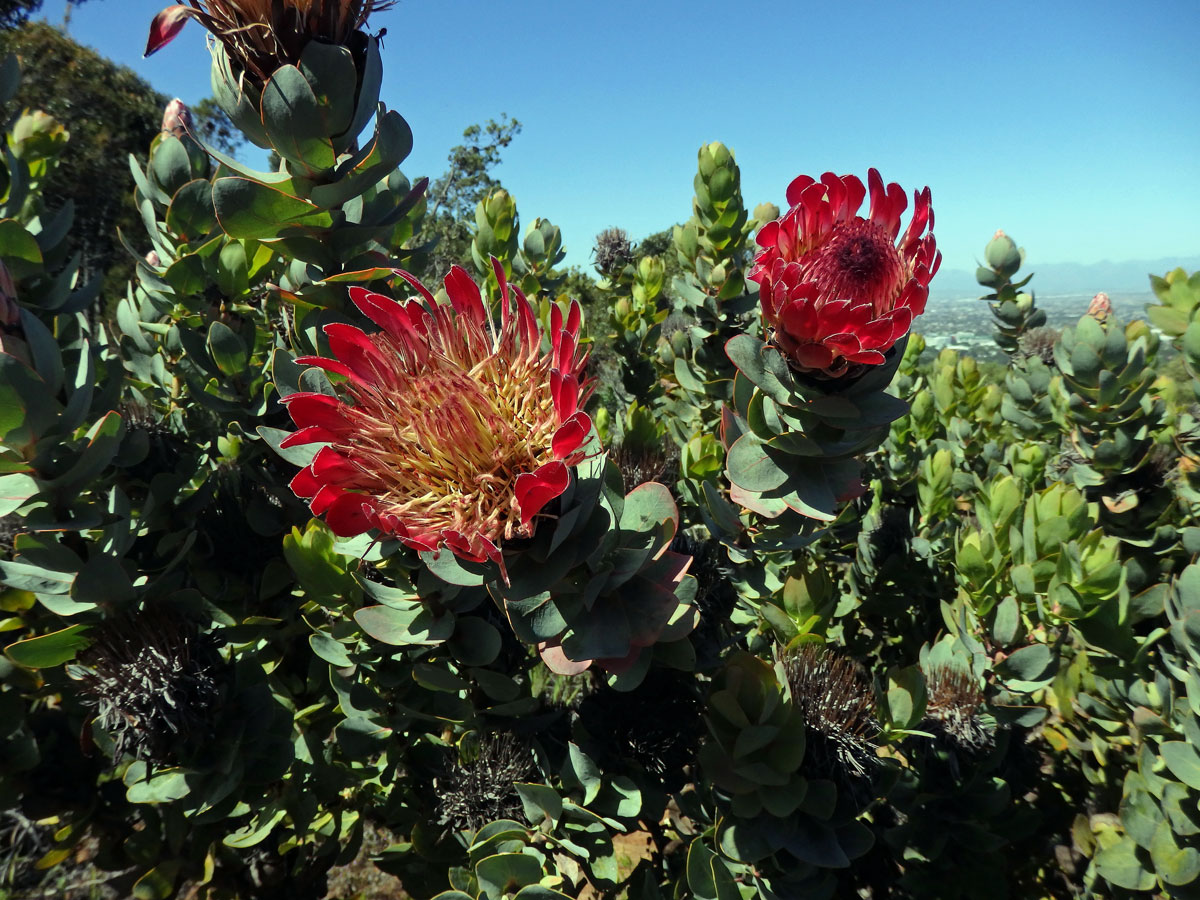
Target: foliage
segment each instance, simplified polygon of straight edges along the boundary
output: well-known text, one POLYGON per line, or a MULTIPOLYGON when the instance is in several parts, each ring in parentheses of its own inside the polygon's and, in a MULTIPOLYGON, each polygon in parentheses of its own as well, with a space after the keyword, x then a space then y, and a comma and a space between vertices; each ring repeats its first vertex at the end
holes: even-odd
MULTIPOLYGON (((327 873, 355 858, 366 835, 389 835, 372 860, 415 897, 466 898, 1098 897, 1200 897, 1200 273, 1153 277, 1152 328, 1099 300, 1065 331, 1041 332, 1012 241, 985 250, 1005 367, 990 366, 863 319, 851 366, 808 365, 803 302, 828 287, 819 265, 787 275, 789 350, 747 289, 753 234, 780 211, 746 212, 733 153, 717 142, 700 148, 692 218, 664 241, 608 233, 600 285, 561 267, 563 235, 543 218, 521 230, 516 201, 486 175, 507 126, 469 135, 458 182, 444 182, 436 205, 399 171, 413 140, 404 118, 380 104, 378 39, 358 30, 343 43, 312 40, 261 79, 239 79, 238 59, 214 49, 215 103, 248 140, 280 157, 279 171, 259 172, 183 129, 151 132, 147 157, 131 161, 140 233, 124 235, 139 261, 109 327, 86 316, 101 288, 69 250, 75 205, 52 198, 79 144, 73 127, 42 111, 6 116, 0 198, 0 831, 11 843, 0 877, 24 885, 86 859, 125 897, 322 897, 327 873), (439 290, 415 278, 431 233, 472 214, 461 248, 477 272, 452 267, 439 290), (605 408, 584 407, 598 357, 612 374, 605 408), (1163 340, 1181 353, 1185 382, 1163 376, 1163 340)), ((800 179, 791 213, 851 190, 855 179, 800 179)), ((0 65, 0 101, 12 98, 20 73, 14 60, 0 65)), ((871 176, 892 215, 904 196, 871 176)), ((861 275, 872 259, 829 253, 861 275)))
POLYGON ((14 52, 21 61, 23 75, 18 92, 6 108, 7 114, 24 109, 47 111, 72 133, 72 152, 62 157, 57 178, 47 188, 46 200, 53 209, 72 199, 77 209, 77 221, 67 240, 71 253, 79 252, 82 272, 88 276, 108 274, 106 294, 121 293, 132 271, 132 262, 119 242, 118 233, 133 234, 142 227, 139 215, 127 199, 133 184, 124 167, 116 168, 113 163, 132 154, 143 159, 149 142, 158 132, 166 99, 127 68, 115 65, 47 23, 28 23, 17 29, 0 32, 0 57, 14 52), (108 170, 108 177, 97 177, 97 172, 108 170))

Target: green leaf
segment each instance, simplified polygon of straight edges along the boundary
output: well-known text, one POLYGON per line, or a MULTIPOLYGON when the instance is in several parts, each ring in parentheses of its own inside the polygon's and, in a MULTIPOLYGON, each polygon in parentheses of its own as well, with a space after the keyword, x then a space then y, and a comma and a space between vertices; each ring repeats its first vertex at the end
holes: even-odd
POLYGON ((15 279, 21 279, 40 273, 43 266, 42 252, 35 238, 16 219, 0 219, 0 258, 15 279))
POLYGON ((457 619, 454 634, 448 642, 448 647, 457 661, 467 666, 487 666, 497 658, 501 650, 502 640, 500 633, 495 626, 476 616, 464 616, 457 619))
POLYGON ((160 863, 140 877, 133 886, 132 893, 134 900, 164 900, 174 894, 175 884, 181 866, 180 862, 173 860, 168 860, 160 863))
POLYGON ((267 838, 273 829, 287 814, 287 809, 278 803, 273 803, 258 812, 252 820, 245 826, 225 836, 222 842, 225 846, 237 849, 246 849, 257 845, 267 838))
POLYGON ((731 482, 748 491, 757 492, 771 491, 782 487, 788 480, 788 473, 779 467, 769 455, 763 442, 753 433, 745 433, 730 448, 726 462, 726 473, 731 482))
POLYGON ((344 645, 327 634, 319 632, 309 636, 309 644, 315 655, 334 666, 340 668, 349 667, 352 663, 344 645))
POLYGON ((52 633, 17 641, 9 645, 5 650, 5 655, 16 664, 30 669, 51 668, 73 659, 78 651, 88 646, 92 642, 85 636, 90 626, 81 624, 76 624, 52 633))
POLYGON ((550 888, 539 885, 530 885, 519 890, 515 896, 514 900, 573 900, 568 895, 561 893, 550 888))
POLYGON ((312 461, 319 449, 326 445, 320 442, 297 445, 285 449, 280 446, 281 442, 290 436, 293 432, 267 426, 258 426, 258 433, 274 452, 286 461, 300 467, 307 467, 312 461))
POLYGON ((189 771, 176 768, 157 770, 151 778, 134 782, 127 787, 127 800, 131 803, 167 803, 184 798, 191 792, 187 780, 189 771))
POLYGON ((1050 647, 1043 644, 1035 644, 1018 650, 997 666, 997 671, 1010 681, 1010 687, 1016 690, 1033 690, 1051 680, 1057 667, 1057 661, 1050 647))
POLYGON ((0 476, 0 517, 6 516, 12 513, 37 494, 39 490, 36 480, 27 474, 18 472, 0 476))
POLYGON ((1200 758, 1195 749, 1186 742, 1180 741, 1169 741, 1161 744, 1159 748, 1160 753, 1168 768, 1178 779, 1193 789, 1200 790, 1200 758))
POLYGON ((1098 874, 1113 885, 1132 890, 1151 890, 1155 883, 1154 875, 1144 866, 1138 856, 1138 849, 1135 843, 1126 836, 1110 846, 1099 850, 1094 858, 1098 874))
POLYGON ((227 376, 234 377, 245 371, 249 358, 249 353, 245 343, 238 334, 222 322, 214 320, 209 327, 206 345, 210 355, 220 371, 227 376))
POLYGON ((1020 622, 1020 610, 1019 605, 1015 597, 1010 595, 1004 598, 997 607, 992 629, 993 635, 998 643, 1003 646, 1008 646, 1016 641, 1020 622))
POLYGON ((164 135, 152 152, 149 169, 155 180, 166 196, 171 197, 192 179, 191 163, 187 150, 180 139, 173 135, 164 135))
POLYGON ((503 900, 506 894, 515 891, 524 886, 537 884, 542 878, 542 866, 535 857, 521 853, 499 853, 480 860, 475 869, 479 887, 488 900, 503 900))
POLYGON ((514 787, 520 796, 526 817, 536 826, 546 822, 554 826, 562 816, 563 802, 559 794, 552 788, 542 784, 515 783, 514 787))
POLYGON ((359 609, 354 614, 354 619, 367 635, 383 643, 395 646, 404 646, 412 644, 433 644, 442 642, 451 635, 454 625, 454 616, 446 614, 437 619, 420 605, 415 605, 413 609, 403 611, 389 606, 380 605, 359 609))
POLYGON ((295 65, 286 65, 276 69, 263 89, 261 97, 261 112, 263 125, 272 146, 280 156, 311 171, 321 171, 332 167, 337 157, 331 139, 332 131, 326 121, 325 109, 319 102, 303 73, 295 65))
POLYGON ((330 215, 312 204, 275 188, 240 177, 221 177, 213 185, 213 198, 215 213, 222 228, 228 236, 241 239, 269 240, 278 238, 285 225, 300 222, 318 228, 328 227, 333 223, 330 215))

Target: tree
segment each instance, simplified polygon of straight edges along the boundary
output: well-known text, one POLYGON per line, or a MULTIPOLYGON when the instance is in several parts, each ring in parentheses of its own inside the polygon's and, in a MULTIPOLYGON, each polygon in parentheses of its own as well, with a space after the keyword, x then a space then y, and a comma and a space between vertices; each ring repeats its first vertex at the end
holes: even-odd
POLYGON ((117 65, 71 39, 60 30, 44 23, 27 23, 18 28, 0 32, 0 58, 15 52, 22 67, 22 80, 14 102, 16 110, 26 107, 48 111, 70 131, 70 144, 46 193, 49 206, 54 209, 69 199, 75 202, 76 216, 70 239, 72 252, 81 253, 81 272, 84 277, 106 274, 106 295, 121 292, 132 270, 132 261, 121 245, 116 230, 135 235, 143 228, 131 201, 133 186, 127 160, 131 153, 144 160, 150 142, 160 129, 163 110, 168 100, 128 68, 117 65))
MULTIPOLYGON (((13 29, 26 23, 33 14, 40 10, 43 4, 43 0, 0 0, 0 30, 13 29)), ((87 0, 68 0, 69 6, 77 6, 87 0)))
POLYGON ((453 263, 470 268, 471 223, 474 219, 475 207, 500 181, 491 175, 491 170, 500 163, 502 149, 508 146, 521 129, 521 122, 502 113, 499 122, 490 118, 485 125, 473 124, 463 132, 465 143, 454 147, 449 151, 447 171, 430 185, 428 196, 428 209, 421 237, 437 239, 437 245, 432 252, 427 272, 434 274, 445 273, 453 263))

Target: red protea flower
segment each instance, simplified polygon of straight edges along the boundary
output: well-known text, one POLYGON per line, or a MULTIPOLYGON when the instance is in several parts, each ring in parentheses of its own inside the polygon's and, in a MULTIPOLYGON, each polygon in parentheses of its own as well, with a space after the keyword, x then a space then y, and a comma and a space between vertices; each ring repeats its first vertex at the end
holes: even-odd
POLYGON ((885 185, 876 169, 867 174, 871 201, 868 218, 856 215, 867 193, 858 177, 824 174, 819 181, 800 175, 787 188, 788 213, 761 228, 756 240, 762 249, 748 278, 759 283, 763 314, 774 342, 796 370, 839 377, 864 365, 882 364, 885 352, 909 331, 913 318, 924 310, 930 281, 941 261, 931 229, 934 221, 929 188, 916 192, 913 217, 899 242, 900 219, 908 199, 898 184, 885 185))
POLYGON ((300 430, 284 440, 282 447, 321 441, 326 444, 290 484, 340 536, 352 536, 375 528, 418 550, 435 551, 444 545, 460 558, 480 562, 490 558, 503 566, 500 550, 503 541, 533 536, 537 514, 569 485, 570 468, 584 459, 591 421, 580 407, 590 388, 579 378, 587 356, 578 349, 581 309, 574 301, 565 320, 557 304, 551 308, 550 352, 541 352, 542 334, 531 306, 519 289, 509 287, 498 264, 495 269, 501 288, 501 323, 497 331, 477 285, 461 267, 453 267, 444 282, 451 306, 441 306, 413 276, 399 272, 425 299, 400 302, 358 287, 349 289, 353 303, 383 330, 370 335, 346 323, 325 326, 334 359, 307 357, 296 360, 343 377, 338 397, 301 391, 283 399, 300 430))

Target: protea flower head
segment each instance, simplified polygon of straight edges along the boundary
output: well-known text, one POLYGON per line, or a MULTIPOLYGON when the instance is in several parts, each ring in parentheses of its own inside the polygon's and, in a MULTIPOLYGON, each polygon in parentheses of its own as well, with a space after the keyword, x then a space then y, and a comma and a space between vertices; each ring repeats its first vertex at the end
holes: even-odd
POLYGON ((762 309, 770 339, 797 371, 836 377, 884 362, 884 353, 909 332, 913 318, 924 310, 930 281, 942 261, 931 231, 934 219, 929 188, 914 193, 914 212, 906 230, 900 235, 900 219, 908 204, 904 191, 895 183, 885 185, 875 168, 867 174, 871 206, 866 219, 857 214, 868 190, 856 176, 826 173, 818 180, 800 175, 787 187, 788 212, 761 228, 756 239, 762 249, 748 278, 759 284, 762 309))
POLYGON ((163 9, 152 22, 145 55, 149 56, 171 41, 190 19, 196 19, 217 39, 249 78, 259 84, 265 83, 278 67, 297 63, 305 47, 312 40, 350 46, 370 15, 392 7, 395 0, 188 0, 190 5, 176 4, 163 9))
POLYGON ((580 408, 590 389, 580 377, 587 356, 578 349, 581 309, 574 301, 565 318, 557 304, 551 307, 550 351, 541 351, 542 334, 531 306, 519 289, 509 287, 500 264, 493 263, 500 289, 501 324, 497 327, 486 309, 480 289, 463 268, 453 267, 444 282, 451 306, 438 305, 428 290, 409 273, 399 272, 425 299, 400 302, 358 287, 350 289, 351 300, 383 330, 370 335, 346 323, 325 326, 334 358, 304 357, 297 363, 318 366, 345 379, 338 396, 301 392, 283 399, 300 430, 283 441, 284 447, 317 442, 326 443, 290 485, 338 535, 349 536, 376 529, 419 551, 436 551, 445 546, 460 558, 477 562, 490 559, 502 565, 501 544, 534 535, 538 514, 568 487, 571 467, 584 460, 592 422, 580 408))
POLYGON ((808 739, 805 762, 818 775, 846 780, 860 779, 871 775, 878 764, 873 739, 879 730, 874 715, 875 703, 870 684, 862 667, 853 660, 818 644, 803 644, 785 655, 783 662, 793 701, 802 714, 808 739))
POLYGON ((962 666, 944 663, 930 668, 925 673, 927 693, 927 714, 922 729, 939 735, 959 749, 974 752, 987 751, 994 743, 994 728, 989 728, 982 714, 986 712, 983 692, 969 670, 962 666))
POLYGON ((149 608, 139 612, 110 619, 92 634, 93 644, 80 654, 80 665, 72 666, 68 672, 82 684, 85 704, 93 709, 101 727, 114 738, 113 765, 117 764, 127 752, 153 764, 168 765, 190 744, 212 738, 214 710, 222 698, 221 660, 210 637, 201 634, 191 622, 157 608, 149 608))

